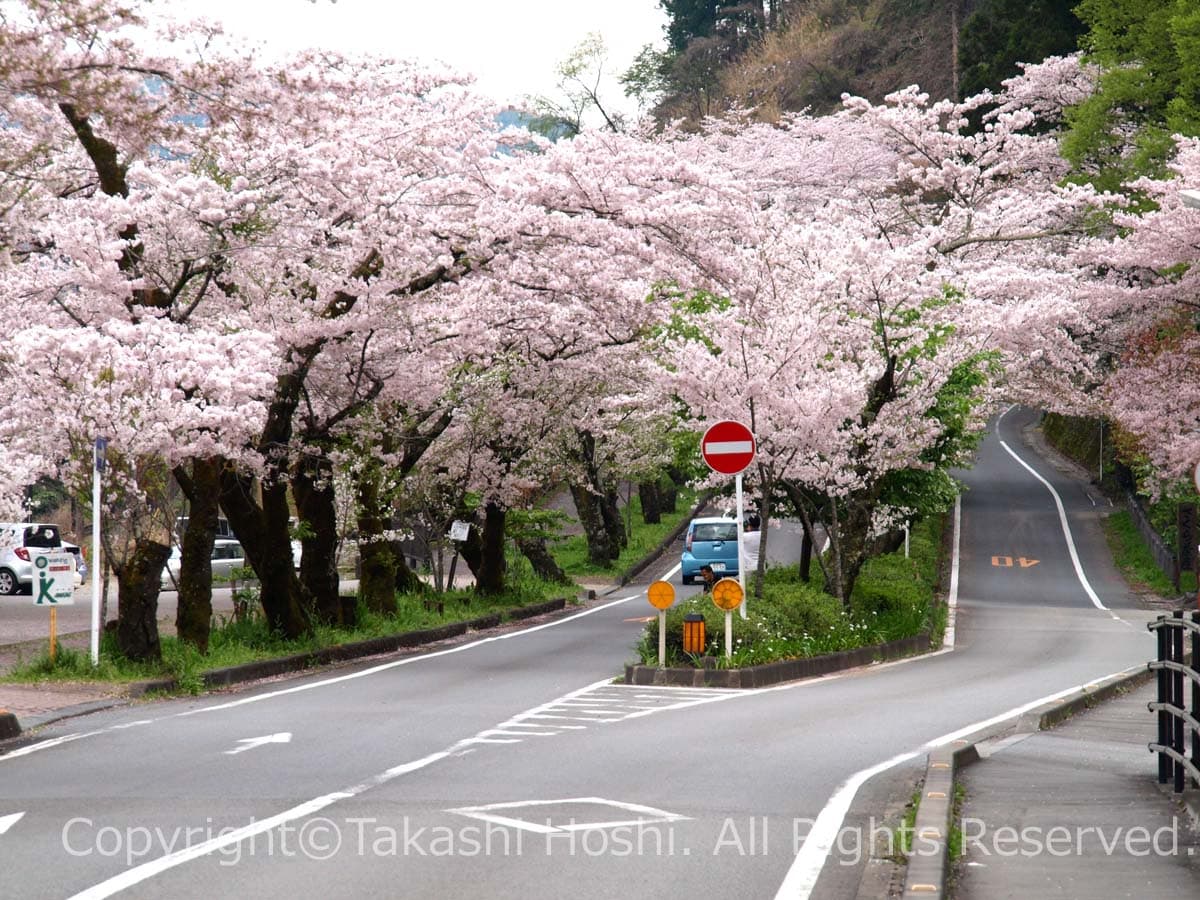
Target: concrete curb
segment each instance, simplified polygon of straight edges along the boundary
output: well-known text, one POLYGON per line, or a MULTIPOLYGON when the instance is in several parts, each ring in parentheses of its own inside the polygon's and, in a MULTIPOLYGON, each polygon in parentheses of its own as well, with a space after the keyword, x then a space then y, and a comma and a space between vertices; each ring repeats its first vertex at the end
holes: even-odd
POLYGON ((959 740, 949 747, 938 748, 929 754, 925 778, 911 839, 910 853, 903 898, 944 897, 949 869, 949 836, 952 830, 955 801, 955 776, 958 769, 979 759, 978 751, 974 743, 959 740))
POLYGON ((677 541, 692 519, 697 517, 704 507, 709 504, 716 492, 711 490, 702 493, 698 498, 690 513, 682 519, 674 529, 658 543, 655 549, 636 562, 619 577, 615 588, 623 587, 662 556, 677 541))
MULTIPOLYGON (((971 741, 960 740, 947 747, 936 748, 928 754, 924 786, 914 828, 913 851, 909 859, 903 896, 907 900, 946 897, 947 880, 950 868, 949 843, 957 771, 982 758, 976 745, 1007 729, 998 728, 971 741)), ((1152 679, 1153 673, 1141 665, 1087 686, 1072 696, 1045 704, 1018 718, 1017 731, 1037 731, 1050 729, 1076 714, 1142 685, 1152 679)))
POLYGON ((667 685, 740 689, 751 689, 823 675, 884 661, 913 656, 932 651, 930 634, 923 632, 918 635, 881 644, 804 659, 787 660, 738 669, 694 668, 660 668, 652 666, 627 664, 625 668, 625 683, 633 685, 667 685))
MULTIPOLYGON (((314 651, 207 671, 201 674, 202 685, 206 689, 229 686, 239 683, 303 671, 321 665, 387 653, 464 635, 469 630, 482 630, 498 626, 504 618, 519 620, 565 609, 567 598, 559 598, 546 602, 518 608, 501 613, 492 613, 463 622, 449 624, 435 628, 335 645, 314 651)), ((160 679, 133 683, 129 686, 128 697, 138 698, 154 692, 167 692, 179 688, 176 679, 160 679)))
POLYGON ((50 711, 41 715, 26 717, 21 726, 27 731, 63 720, 103 710, 126 705, 130 702, 128 697, 114 697, 109 699, 90 701, 50 711))

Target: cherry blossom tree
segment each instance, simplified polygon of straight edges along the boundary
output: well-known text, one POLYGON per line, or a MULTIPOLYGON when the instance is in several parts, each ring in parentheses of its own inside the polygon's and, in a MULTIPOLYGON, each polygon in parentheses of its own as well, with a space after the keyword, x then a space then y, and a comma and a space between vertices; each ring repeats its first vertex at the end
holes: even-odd
POLYGON ((1087 335, 1089 348, 1102 360, 1107 377, 1099 396, 1102 407, 1134 439, 1133 451, 1150 465, 1148 487, 1157 491, 1190 476, 1200 456, 1200 405, 1195 392, 1200 351, 1195 325, 1200 270, 1196 267, 1200 245, 1200 211, 1186 205, 1180 192, 1200 183, 1200 140, 1177 138, 1177 153, 1170 166, 1172 178, 1138 180, 1130 186, 1140 203, 1114 213, 1118 234, 1084 258, 1091 277, 1085 284, 1087 298, 1095 323, 1087 335))
MULTIPOLYGON (((903 472, 944 472, 965 462, 979 426, 988 354, 1005 352, 1014 369, 1029 368, 1028 352, 1053 345, 1066 318, 1079 312, 1068 298, 1076 273, 1064 252, 1083 239, 1092 192, 1058 184, 1065 171, 1052 136, 1036 133, 1033 113, 987 94, 957 104, 929 99, 912 89, 892 95, 881 105, 846 97, 844 111, 822 119, 794 116, 780 128, 716 124, 692 143, 697 155, 713 154, 744 177, 760 206, 755 254, 743 254, 744 270, 729 292, 733 303, 705 319, 712 348, 691 340, 678 347, 676 390, 709 420, 742 409, 759 439, 762 482, 783 485, 807 521, 819 513, 834 543, 826 587, 846 602, 875 531, 896 515, 903 472), (990 107, 981 130, 970 128, 971 115, 990 107)), ((1026 80, 1013 88, 1033 92, 1026 80)))

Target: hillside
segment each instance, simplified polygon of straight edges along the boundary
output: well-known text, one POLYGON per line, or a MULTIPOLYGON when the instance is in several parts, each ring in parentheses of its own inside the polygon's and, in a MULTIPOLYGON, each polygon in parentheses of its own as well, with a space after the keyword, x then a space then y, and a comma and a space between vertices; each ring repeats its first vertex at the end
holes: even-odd
POLYGON ((995 9, 999 0, 794 0, 781 4, 780 22, 772 28, 762 21, 748 40, 744 23, 735 42, 730 31, 715 31, 711 37, 696 39, 673 59, 668 91, 654 112, 660 120, 683 118, 689 121, 736 106, 755 108, 757 117, 771 121, 782 112, 810 108, 818 113, 835 107, 844 91, 876 100, 897 89, 916 83, 934 98, 958 95, 959 37, 964 25, 978 8, 995 9), (717 44, 724 37, 724 49, 717 44))

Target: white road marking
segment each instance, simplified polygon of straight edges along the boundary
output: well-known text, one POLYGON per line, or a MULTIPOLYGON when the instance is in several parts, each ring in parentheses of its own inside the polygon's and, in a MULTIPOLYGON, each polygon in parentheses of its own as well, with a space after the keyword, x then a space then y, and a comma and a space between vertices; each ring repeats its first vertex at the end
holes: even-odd
MULTIPOLYGON (((491 636, 443 650, 406 657, 355 672, 212 705, 155 718, 109 726, 97 730, 70 734, 28 745, 1 755, 0 763, 84 738, 106 734, 116 730, 157 723, 179 717, 185 717, 224 710, 339 683, 387 671, 397 667, 474 649, 493 642, 529 634, 545 629, 559 626, 644 596, 643 592, 635 594, 547 623, 503 634, 491 636)), ((681 568, 678 564, 665 577, 669 577, 681 568)), ((607 680, 598 684, 609 684, 607 680)))
POLYGON ((956 637, 956 620, 958 600, 960 563, 961 515, 961 495, 955 497, 953 527, 951 573, 949 593, 947 601, 948 612, 946 629, 944 633, 943 648, 954 649, 956 637))
MULTIPOLYGON (((1019 716, 1041 705, 1055 701, 1086 688, 1086 683, 1038 699, 981 722, 975 723, 929 742, 918 750, 898 755, 854 774, 837 789, 821 812, 776 895, 777 900, 806 900, 810 897, 857 790, 873 776, 914 758, 928 750, 943 746, 966 736, 1019 716)), ((1077 576, 1096 607, 1109 612, 1092 590, 1082 570, 1060 497, 1053 487, 1014 452, 1004 441, 1000 440, 1001 446, 1019 463, 1048 489, 1054 498, 1077 576)), ((956 572, 952 570, 952 595, 957 598, 956 572)), ((956 560, 959 516, 959 507, 956 502, 956 560)), ((1014 407, 1010 407, 997 418, 997 435, 1000 421, 1014 407)))
POLYGON ((88 732, 73 733, 22 747, 0 756, 0 761, 4 761, 33 753, 41 750, 48 749, 78 740, 83 738, 95 736, 106 733, 113 728, 106 728, 88 732))
POLYGON ((913 751, 895 756, 883 762, 854 774, 836 790, 813 824, 776 895, 776 900, 802 898, 806 900, 811 896, 826 860, 834 847, 842 828, 843 822, 855 795, 862 784, 875 775, 918 756, 920 751, 913 751))
MULTIPOLYGON (((606 679, 524 712, 494 728, 486 729, 471 737, 457 742, 444 750, 411 762, 394 767, 359 784, 300 804, 271 817, 129 869, 73 896, 70 900, 102 900, 181 864, 210 854, 295 820, 307 817, 339 801, 352 798, 405 774, 419 770, 448 757, 468 752, 475 744, 519 743, 522 739, 498 740, 486 736, 540 715, 557 703, 609 685, 610 681, 606 679)), ((613 802, 589 797, 587 801, 619 805, 613 802)), ((635 805, 625 804, 620 808, 633 809, 635 805)))
POLYGON ((25 811, 0 817, 0 836, 5 833, 26 814, 25 811))
MULTIPOLYGON (((1044 704, 1050 703, 1085 689, 1090 682, 1047 695, 992 717, 931 740, 916 750, 900 754, 850 776, 835 792, 818 816, 776 895, 776 900, 808 900, 811 896, 826 860, 834 846, 853 798, 861 786, 872 777, 927 752, 1022 715, 1044 704)), ((1110 678, 1142 670, 1142 666, 1105 676, 1110 678)))
POLYGON ((290 743, 293 734, 286 732, 263 736, 243 739, 239 739, 238 743, 240 746, 230 750, 224 751, 226 755, 235 755, 251 749, 275 743, 290 743))
MULTIPOLYGON (((1041 475, 1012 450, 1004 440, 998 442, 1012 458, 1024 468, 1037 480, 1050 491, 1057 509, 1061 526, 1075 573, 1086 594, 1097 609, 1111 613, 1094 591, 1083 570, 1061 498, 1053 486, 1041 475)), ((1113 618, 1120 618, 1113 614, 1113 618)))
POLYGON ((450 751, 442 751, 388 770, 373 778, 345 790, 324 795, 247 826, 224 833, 212 839, 163 856, 157 859, 126 870, 73 896, 69 900, 101 900, 141 883, 154 876, 189 861, 200 858, 300 818, 309 816, 339 801, 352 798, 372 788, 386 783, 402 775, 421 769, 450 755, 450 751))
POLYGON ((568 832, 682 821, 687 821, 688 817, 652 807, 594 797, 583 797, 552 800, 535 800, 498 803, 445 810, 448 812, 491 823, 542 834, 564 833, 568 832), (513 817, 495 814, 499 810, 517 810, 560 805, 567 806, 584 804, 606 806, 637 815, 639 818, 610 821, 578 823, 573 820, 570 824, 557 826, 539 823, 513 817))

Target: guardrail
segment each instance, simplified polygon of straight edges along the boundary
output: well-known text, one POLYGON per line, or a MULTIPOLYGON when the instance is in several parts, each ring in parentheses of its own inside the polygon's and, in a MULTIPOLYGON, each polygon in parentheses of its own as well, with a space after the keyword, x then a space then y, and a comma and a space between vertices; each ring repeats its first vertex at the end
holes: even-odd
POLYGON ((1188 774, 1194 787, 1200 786, 1200 671, 1193 667, 1200 663, 1200 612, 1193 612, 1188 620, 1181 610, 1171 616, 1161 616, 1146 626, 1157 635, 1157 659, 1148 664, 1148 668, 1157 674, 1157 700, 1148 704, 1149 710, 1158 714, 1158 740, 1149 744, 1149 749, 1158 754, 1158 780, 1161 785, 1173 780, 1174 793, 1184 792, 1188 774), (1187 756, 1187 737, 1190 730, 1191 758, 1187 756), (1185 653, 1185 638, 1190 636, 1190 653, 1185 653), (1185 694, 1189 689, 1191 701, 1189 711, 1185 694))
POLYGON ((1138 499, 1132 492, 1126 491, 1126 504, 1131 516, 1132 521, 1149 548, 1160 570, 1172 579, 1175 589, 1179 591, 1180 575, 1179 558, 1153 526, 1146 511, 1138 499))

